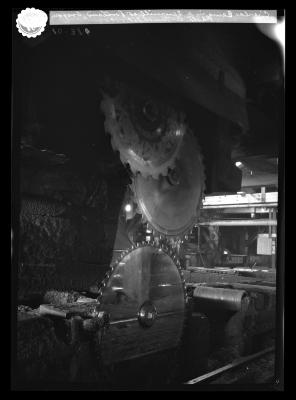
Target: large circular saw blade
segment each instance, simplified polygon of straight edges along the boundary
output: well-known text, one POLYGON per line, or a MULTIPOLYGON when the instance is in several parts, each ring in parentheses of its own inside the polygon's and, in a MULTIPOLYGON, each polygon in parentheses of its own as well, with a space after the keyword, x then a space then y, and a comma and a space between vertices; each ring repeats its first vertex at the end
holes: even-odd
POLYGON ((134 179, 132 186, 138 206, 143 216, 155 231, 162 235, 173 237, 179 237, 188 232, 196 221, 196 217, 201 205, 202 197, 204 189, 204 171, 201 154, 195 138, 192 133, 188 133, 184 136, 181 149, 175 164, 175 169, 170 172, 167 176, 160 176, 158 180, 151 177, 144 178, 141 174, 137 174, 134 179))
POLYGON ((117 95, 111 96, 103 92, 103 99, 101 103, 101 108, 105 116, 105 130, 111 134, 111 143, 114 150, 119 150, 121 161, 129 165, 133 173, 140 172, 144 177, 151 176, 157 178, 160 174, 166 175, 169 167, 173 167, 175 159, 178 153, 182 142, 182 138, 185 133, 184 115, 177 112, 167 104, 157 100, 150 96, 138 92, 130 88, 121 87, 117 95))
POLYGON ((183 332, 186 309, 186 295, 183 278, 179 269, 179 263, 172 254, 161 247, 146 243, 132 248, 123 253, 113 265, 110 273, 102 284, 101 293, 99 300, 101 309, 110 313, 110 326, 103 338, 101 355, 103 363, 107 365, 153 353, 177 347, 180 341, 183 332))

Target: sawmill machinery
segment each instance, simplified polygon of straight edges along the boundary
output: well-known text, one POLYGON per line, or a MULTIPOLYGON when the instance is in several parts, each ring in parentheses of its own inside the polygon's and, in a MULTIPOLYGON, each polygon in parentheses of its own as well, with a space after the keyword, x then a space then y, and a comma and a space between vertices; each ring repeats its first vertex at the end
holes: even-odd
MULTIPOLYGON (((175 364, 181 363, 179 350, 183 345, 190 320, 190 302, 179 254, 180 247, 198 221, 204 193, 240 190, 241 172, 231 160, 231 152, 244 138, 249 125, 246 101, 246 89, 240 76, 217 44, 211 30, 198 27, 198 32, 205 40, 195 44, 191 39, 184 48, 181 40, 189 40, 188 32, 168 40, 168 31, 162 36, 154 35, 152 29, 137 28, 139 35, 131 35, 122 27, 93 29, 91 37, 80 38, 78 46, 81 54, 77 57, 77 42, 64 27, 60 38, 52 30, 41 44, 30 47, 26 41, 15 43, 19 56, 26 50, 24 70, 28 77, 18 100, 20 115, 19 127, 21 152, 20 171, 20 219, 18 265, 18 302, 25 305, 34 295, 38 306, 44 301, 44 294, 50 290, 83 292, 92 298, 97 311, 108 314, 108 326, 100 340, 99 360, 111 373, 114 365, 162 353, 175 364)), ((246 304, 246 292, 238 293, 235 298, 225 289, 225 304, 239 304, 235 310, 246 304)), ((201 288, 195 292, 206 293, 207 301, 217 295, 215 290, 201 288)), ((50 307, 43 307, 43 316, 51 316, 50 307)), ((198 340, 207 338, 205 332, 198 340)), ((15 79, 21 79, 19 72, 15 79)))

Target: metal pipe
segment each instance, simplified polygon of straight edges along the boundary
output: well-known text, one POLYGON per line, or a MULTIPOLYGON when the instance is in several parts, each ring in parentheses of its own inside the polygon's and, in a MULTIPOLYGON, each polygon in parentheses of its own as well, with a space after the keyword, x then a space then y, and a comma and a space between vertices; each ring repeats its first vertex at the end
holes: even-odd
POLYGON ((200 308, 209 308, 217 310, 242 311, 246 311, 249 305, 249 296, 245 290, 230 289, 205 286, 197 286, 193 292, 193 296, 196 301, 196 306, 200 308))
POLYGON ((199 222, 198 225, 203 226, 277 226, 277 220, 261 219, 256 219, 250 220, 252 219, 237 220, 233 219, 235 220, 215 220, 203 222, 199 222))

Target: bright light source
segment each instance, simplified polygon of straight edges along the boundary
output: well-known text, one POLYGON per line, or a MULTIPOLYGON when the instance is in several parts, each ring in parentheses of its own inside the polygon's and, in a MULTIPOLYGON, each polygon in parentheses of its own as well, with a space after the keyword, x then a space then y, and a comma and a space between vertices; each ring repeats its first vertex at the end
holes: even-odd
POLYGON ((238 161, 234 163, 236 164, 235 165, 238 167, 242 166, 242 162, 238 161))
POLYGON ((277 42, 280 47, 281 47, 281 51, 283 59, 283 64, 285 64, 285 17, 281 20, 278 19, 278 22, 275 24, 257 24, 257 26, 262 33, 263 33, 271 39, 277 42))
POLYGON ((125 211, 127 212, 131 212, 132 210, 132 206, 130 204, 126 204, 125 207, 125 211))

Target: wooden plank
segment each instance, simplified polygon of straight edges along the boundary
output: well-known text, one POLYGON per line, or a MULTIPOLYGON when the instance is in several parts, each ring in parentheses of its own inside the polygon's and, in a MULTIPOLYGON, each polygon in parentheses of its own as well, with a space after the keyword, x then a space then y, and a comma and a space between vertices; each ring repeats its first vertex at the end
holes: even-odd
POLYGON ((98 307, 98 303, 94 300, 92 303, 88 302, 83 304, 84 303, 70 303, 62 305, 44 304, 40 305, 38 310, 40 315, 49 315, 58 317, 63 318, 70 318, 76 315, 84 317, 91 317, 94 309, 98 307))

